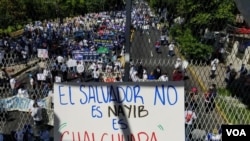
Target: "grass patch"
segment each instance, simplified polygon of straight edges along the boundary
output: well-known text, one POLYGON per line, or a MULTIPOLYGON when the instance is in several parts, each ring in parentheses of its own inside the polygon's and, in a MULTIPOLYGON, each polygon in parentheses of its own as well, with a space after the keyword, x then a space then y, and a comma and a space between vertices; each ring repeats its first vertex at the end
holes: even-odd
POLYGON ((250 111, 247 107, 246 105, 242 104, 243 103, 236 98, 232 98, 231 96, 231 92, 225 89, 218 89, 218 96, 216 100, 217 105, 219 109, 225 117, 226 119, 227 117, 228 122, 232 124, 250 124, 250 111))
POLYGON ((227 89, 223 88, 219 88, 218 87, 217 92, 220 96, 231 96, 231 92, 227 89))

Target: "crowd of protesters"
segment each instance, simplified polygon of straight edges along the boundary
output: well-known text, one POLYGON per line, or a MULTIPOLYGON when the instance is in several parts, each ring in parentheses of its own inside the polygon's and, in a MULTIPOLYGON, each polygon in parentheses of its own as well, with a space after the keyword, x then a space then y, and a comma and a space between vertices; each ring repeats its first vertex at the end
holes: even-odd
MULTIPOLYGON (((5 55, 0 63, 5 64, 9 63, 8 57, 14 59, 14 63, 22 63, 27 64, 28 61, 38 55, 39 49, 46 50, 39 58, 45 64, 35 72, 28 73, 28 78, 29 82, 25 85, 15 85, 19 82, 13 77, 8 75, 2 66, 0 73, 0 80, 6 79, 10 85, 11 95, 21 94, 33 99, 30 114, 32 117, 35 125, 39 125, 42 117, 35 117, 41 112, 35 100, 49 96, 53 96, 53 91, 52 87, 54 82, 67 82, 74 81, 78 83, 91 81, 92 82, 124 82, 124 48, 125 38, 124 34, 125 30, 125 12, 121 11, 114 14, 113 12, 91 13, 84 16, 79 16, 65 19, 62 21, 54 21, 50 20, 42 22, 29 23, 25 28, 22 36, 18 38, 4 37, 0 40, 0 46, 5 55)), ((188 63, 177 57, 176 62, 172 67, 175 69, 171 73, 162 71, 161 66, 157 66, 151 70, 144 64, 143 60, 140 62, 134 62, 132 59, 130 63, 129 77, 130 81, 136 82, 149 81, 179 81, 188 79, 186 68, 188 63)), ((194 87, 186 94, 185 116, 186 137, 194 140, 205 139, 209 140, 216 135, 220 136, 220 132, 207 133, 196 124, 193 124, 199 116, 195 112, 198 107, 198 88, 194 87), (196 131, 200 131, 198 135, 196 131)), ((150 19, 150 11, 138 7, 132 13, 132 23, 135 30, 139 30, 142 34, 147 33, 149 28, 153 28, 160 29, 157 21, 150 19)), ((213 111, 215 107, 215 100, 217 93, 216 85, 214 83, 203 96, 205 104, 205 114, 213 111)), ((35 129, 30 125, 25 125, 23 129, 13 132, 13 138, 28 141, 33 138, 35 129)), ((158 52, 158 46, 164 45, 168 45, 169 51, 166 56, 172 57, 174 54, 174 43, 168 41, 164 30, 164 35, 162 35, 160 41, 157 45, 156 51, 158 52)), ((48 128, 43 127, 35 136, 44 140, 48 140, 49 134, 48 128)), ((212 66, 212 76, 216 72, 212 66)), ((232 81, 229 78, 228 82, 232 81)), ((2 136, 0 135, 0 141, 2 136)))

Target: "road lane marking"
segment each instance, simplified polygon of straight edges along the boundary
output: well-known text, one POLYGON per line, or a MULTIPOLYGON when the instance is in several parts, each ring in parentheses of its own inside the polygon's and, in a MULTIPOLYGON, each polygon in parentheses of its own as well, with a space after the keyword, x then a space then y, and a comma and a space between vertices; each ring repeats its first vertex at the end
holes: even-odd
POLYGON ((153 57, 153 52, 151 50, 151 57, 153 57))
POLYGON ((148 40, 149 43, 151 43, 150 37, 148 40))

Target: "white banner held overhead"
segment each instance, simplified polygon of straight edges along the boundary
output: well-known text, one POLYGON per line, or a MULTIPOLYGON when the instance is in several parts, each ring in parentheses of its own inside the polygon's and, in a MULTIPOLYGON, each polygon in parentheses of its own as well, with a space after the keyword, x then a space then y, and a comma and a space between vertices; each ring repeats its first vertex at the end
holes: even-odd
POLYGON ((48 50, 46 49, 37 49, 38 57, 39 58, 44 58, 42 59, 47 58, 48 58, 48 50))
MULTIPOLYGON (((30 104, 32 101, 31 99, 23 97, 15 96, 11 96, 13 97, 3 98, 5 99, 0 99, 0 110, 9 111, 17 111, 15 110, 22 112, 29 112, 30 104)), ((48 120, 46 124, 49 125, 53 126, 54 124, 54 114, 53 109, 51 109, 52 100, 51 97, 45 97, 45 98, 38 100, 38 104, 41 108, 45 109, 48 120)))
POLYGON ((77 65, 77 60, 73 59, 69 59, 66 64, 68 65, 66 66, 70 68, 71 67, 76 67, 77 65))
POLYGON ((42 73, 38 73, 37 76, 37 80, 41 81, 45 81, 46 80, 46 76, 42 73))
POLYGON ((184 87, 182 82, 170 83, 160 83, 119 83, 108 85, 105 83, 98 84, 94 83, 88 83, 69 85, 71 84, 54 84, 54 132, 54 139, 60 141, 71 141, 75 139, 86 141, 123 141, 127 140, 132 141, 162 141, 166 140, 179 141, 185 141, 184 106, 184 87))

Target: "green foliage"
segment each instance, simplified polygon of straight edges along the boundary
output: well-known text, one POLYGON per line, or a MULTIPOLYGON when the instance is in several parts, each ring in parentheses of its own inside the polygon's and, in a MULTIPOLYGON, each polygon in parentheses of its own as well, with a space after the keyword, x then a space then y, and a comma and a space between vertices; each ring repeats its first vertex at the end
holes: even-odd
POLYGON ((181 27, 182 26, 175 24, 177 25, 172 26, 169 31, 170 35, 175 39, 177 37, 178 39, 178 36, 182 34, 181 27))
POLYGON ((23 26, 19 24, 16 26, 17 30, 19 30, 23 28, 23 26))
POLYGON ((197 40, 197 38, 192 35, 192 33, 191 29, 188 28, 183 31, 181 30, 181 26, 175 26, 170 29, 170 34, 178 44, 179 49, 181 52, 185 57, 185 58, 195 60, 206 60, 210 55, 212 52, 212 47, 201 43, 197 40))

